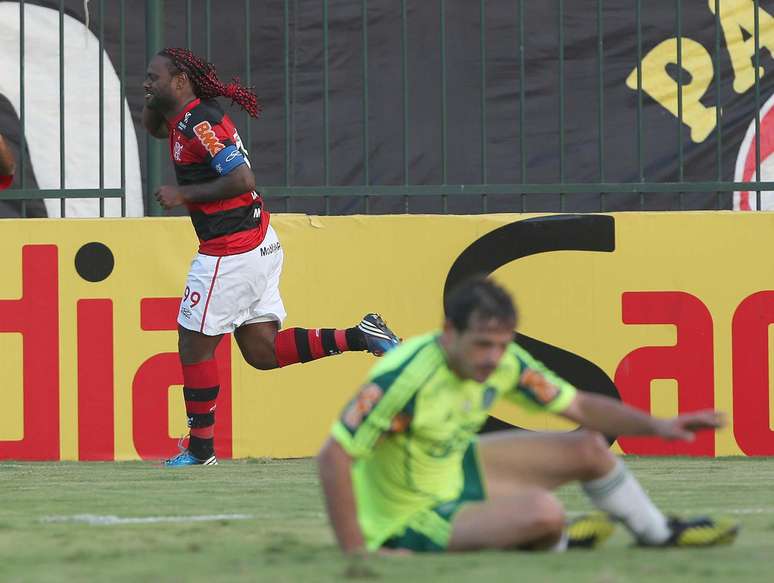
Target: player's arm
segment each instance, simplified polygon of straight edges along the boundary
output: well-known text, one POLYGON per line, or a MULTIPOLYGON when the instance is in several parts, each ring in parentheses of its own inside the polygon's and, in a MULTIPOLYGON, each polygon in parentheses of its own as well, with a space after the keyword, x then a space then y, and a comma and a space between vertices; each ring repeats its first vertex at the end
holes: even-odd
POLYGON ((146 104, 143 109, 142 116, 142 123, 146 130, 153 136, 160 139, 168 138, 169 133, 166 120, 162 114, 151 108, 146 104))
POLYGON ((229 198, 254 191, 255 187, 255 177, 250 167, 243 163, 229 172, 209 182, 177 187, 182 191, 185 202, 194 203, 210 202, 229 198))
POLYGON ((518 345, 513 345, 511 349, 519 362, 519 379, 511 397, 522 405, 534 409, 540 409, 560 415, 586 428, 598 431, 607 435, 651 435, 669 439, 692 440, 696 431, 721 427, 725 424, 722 415, 710 410, 692 412, 669 419, 656 418, 612 398, 587 392, 581 392, 546 367, 518 345))
POLYGON ((247 164, 242 164, 226 174, 207 182, 182 186, 164 185, 158 188, 154 195, 161 206, 166 210, 186 203, 198 203, 209 202, 231 198, 255 190, 255 178, 253 172, 247 164))
MULTIPOLYGON (((366 458, 372 455, 378 443, 387 432, 397 428, 395 421, 415 394, 418 386, 411 365, 400 368, 400 373, 395 371, 395 359, 383 361, 375 367, 370 380, 360 388, 359 392, 347 405, 338 421, 332 426, 331 435, 318 456, 320 477, 330 521, 340 547, 346 553, 365 552, 367 545, 359 524, 355 492, 351 476, 353 460, 366 458), (383 398, 388 391, 391 398, 383 398)), ((397 364, 402 364, 402 360, 398 359, 397 364)))
POLYGON ((13 155, 10 149, 4 140, 2 134, 0 134, 0 176, 12 176, 15 171, 15 163, 13 155))
POLYGON ((322 487, 328 515, 337 540, 340 547, 345 553, 354 553, 363 552, 365 548, 363 535, 357 520, 356 505, 351 476, 352 458, 335 439, 329 438, 324 444, 317 457, 320 480, 322 487))
POLYGON ((591 393, 577 392, 570 404, 560 415, 584 427, 602 432, 607 435, 649 435, 671 440, 693 440, 695 431, 720 428, 724 425, 723 414, 710 410, 697 411, 666 419, 653 417, 641 411, 612 398, 591 393))

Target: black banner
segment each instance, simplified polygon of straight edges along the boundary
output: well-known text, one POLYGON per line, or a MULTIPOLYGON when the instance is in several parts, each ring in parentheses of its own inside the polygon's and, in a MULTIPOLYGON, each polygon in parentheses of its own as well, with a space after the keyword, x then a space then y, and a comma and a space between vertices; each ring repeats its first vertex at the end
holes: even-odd
MULTIPOLYGON (((756 108, 764 110, 772 91, 773 2, 760 0, 760 87, 757 97, 754 85, 754 0, 721 0, 717 52, 714 1, 642 3, 640 52, 642 56, 642 134, 638 144, 637 87, 638 40, 635 2, 603 2, 601 27, 603 44, 601 75, 596 1, 566 2, 561 20, 557 3, 523 2, 525 14, 518 13, 519 1, 486 1, 485 30, 486 181, 490 183, 630 182, 754 180, 753 123, 756 108), (677 90, 679 76, 684 84, 680 99, 677 90), (526 66, 520 68, 520 45, 526 66), (518 34, 523 16, 524 39, 518 34), (520 112, 522 87, 526 99, 520 112), (604 112, 600 129, 600 98, 604 112), (685 123, 677 122, 678 107, 685 123)), ((482 163, 480 3, 446 0, 446 103, 442 103, 441 30, 439 2, 407 2, 407 176, 404 176, 403 86, 400 2, 368 0, 368 174, 371 185, 443 184, 443 108, 447 115, 447 184, 475 184, 483 182, 482 163)), ((289 2, 289 19, 285 22, 283 1, 250 3, 250 77, 265 105, 262 119, 249 125, 250 152, 259 185, 284 185, 287 170, 292 186, 324 185, 325 122, 322 2, 289 2)), ((329 184, 342 186, 363 185, 363 47, 361 2, 330 0, 328 14, 328 72, 329 184)), ((213 2, 209 33, 204 21, 204 1, 193 1, 191 48, 204 55, 207 46, 222 78, 246 77, 246 25, 244 2, 213 2)), ((126 2, 126 95, 136 127, 139 159, 144 171, 145 134, 139 123, 145 65, 145 2, 126 2)), ((644 209, 732 208, 732 193, 646 194, 644 209)), ((165 45, 184 46, 187 41, 186 3, 180 0, 165 1, 165 45)), ((105 49, 114 68, 119 69, 119 2, 106 2, 105 49)), ((17 106, 0 99, 0 129, 17 148, 20 142, 17 106)), ((564 211, 600 211, 598 192, 567 196, 564 211)), ((559 194, 526 195, 523 208, 528 211, 559 210, 559 194)), ((640 209, 639 194, 612 193, 604 198, 605 210, 640 209)), ((489 212, 522 210, 522 199, 515 195, 491 195, 487 201, 489 212)), ((449 198, 449 212, 480 213, 480 198, 473 195, 449 198)), ((372 197, 371 212, 404 212, 402 197, 372 197)), ((411 198, 409 212, 441 212, 440 196, 411 198)), ((363 212, 361 200, 333 197, 332 213, 363 212)), ((320 199, 295 199, 291 211, 317 213, 325 209, 320 199)), ((771 150, 767 118, 761 115, 762 174, 771 150)), ((85 24, 83 0, 66 0, 67 15, 85 24)), ((247 116, 232 107, 231 113, 244 140, 248 138, 247 116)), ((89 2, 88 28, 98 35, 98 3, 89 2)), ((26 2, 58 11, 58 1, 26 2)), ((28 173, 32 186, 39 170, 33 157, 28 173)), ((7 215, 19 211, 6 203, 0 212, 7 215)), ((285 210, 278 200, 269 200, 270 209, 285 210)), ((4 30, 17 25, 5 13, 4 30)), ((0 9, 12 4, 18 14, 18 2, 0 2, 0 9)), ((173 181, 171 169, 166 163, 166 181, 173 181)))

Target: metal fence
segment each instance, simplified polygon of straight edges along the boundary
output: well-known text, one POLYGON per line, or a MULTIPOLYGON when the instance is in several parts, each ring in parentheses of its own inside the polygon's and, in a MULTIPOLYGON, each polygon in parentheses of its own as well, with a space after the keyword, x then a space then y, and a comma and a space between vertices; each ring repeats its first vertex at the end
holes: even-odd
MULTIPOLYGON (((648 180, 643 141, 647 133, 644 109, 654 101, 643 86, 643 0, 629 0, 625 3, 594 0, 593 20, 596 64, 596 136, 586 147, 595 149, 597 161, 593 180, 577 181, 567 176, 567 9, 564 0, 553 0, 554 23, 537 23, 556 34, 555 52, 556 76, 554 80, 558 175, 551 181, 531 181, 530 140, 526 127, 530 85, 527 42, 535 23, 525 23, 525 0, 509 0, 516 17, 510 30, 515 49, 512 59, 517 68, 513 83, 518 112, 513 166, 518 168, 519 181, 492 181, 489 151, 492 146, 491 128, 505 122, 491 118, 488 46, 495 33, 487 11, 505 2, 478 0, 478 38, 467 41, 477 46, 478 123, 477 152, 478 179, 461 183, 450 179, 449 72, 460 65, 449 58, 448 13, 452 0, 435 0, 438 31, 437 56, 438 70, 424 72, 436 78, 437 100, 434 107, 441 125, 436 155, 439 180, 414 182, 409 167, 420 146, 412 142, 412 128, 423 122, 412 112, 410 77, 411 56, 410 33, 412 2, 399 0, 399 21, 394 40, 401 50, 393 66, 400 71, 400 111, 401 153, 395 156, 400 183, 382 183, 372 170, 374 68, 369 53, 370 14, 376 0, 331 3, 327 0, 316 0, 320 3, 321 77, 320 160, 305 160, 323 170, 317 184, 297 184, 294 168, 298 154, 293 152, 294 136, 292 79, 298 73, 293 55, 302 42, 291 24, 299 9, 299 0, 282 0, 278 34, 280 59, 270 65, 283 85, 271 107, 282 114, 281 133, 274 137, 284 163, 279 180, 258 187, 274 210, 296 211, 304 198, 320 201, 319 213, 339 212, 334 201, 342 197, 352 202, 346 212, 374 212, 374 201, 385 197, 401 201, 400 211, 409 212, 419 197, 438 198, 438 212, 450 212, 450 199, 465 199, 467 212, 489 212, 491 197, 499 197, 501 204, 494 210, 531 211, 528 197, 549 198, 556 211, 577 210, 569 201, 580 194, 593 194, 595 202, 583 210, 609 211, 611 196, 629 195, 626 210, 646 209, 648 197, 660 193, 676 195, 679 209, 689 208, 684 199, 694 193, 714 193, 714 206, 702 202, 703 208, 727 208, 732 191, 756 192, 754 208, 761 209, 761 191, 774 190, 774 182, 761 180, 761 105, 762 101, 760 3, 754 0, 752 117, 754 121, 755 180, 730 180, 724 174, 723 73, 722 0, 714 0, 713 92, 716 121, 713 139, 716 173, 700 181, 686 176, 684 94, 692 80, 685 80, 683 0, 671 0, 676 44, 676 119, 673 143, 660 144, 667 156, 675 154, 676 176, 669 180, 648 180), (331 4, 338 11, 345 3, 350 14, 356 5, 359 12, 359 44, 348 48, 360 61, 359 79, 352 79, 360 89, 358 120, 361 143, 356 180, 336 181, 332 174, 331 110, 337 100, 330 87, 331 4), (607 8, 625 6, 633 17, 636 55, 635 122, 636 175, 630 180, 612 180, 607 102, 608 50, 606 31, 607 8)), ((65 199, 98 198, 100 216, 104 216, 106 199, 121 199, 120 216, 126 216, 126 137, 127 78, 140 79, 145 70, 127 71, 127 41, 139 46, 126 22, 144 17, 144 63, 174 35, 166 34, 171 19, 177 22, 187 47, 202 44, 202 54, 210 60, 213 52, 214 1, 208 0, 145 0, 143 15, 133 12, 140 3, 90 1, 85 11, 93 16, 88 25, 98 40, 99 94, 99 183, 92 188, 69 188, 66 174, 67 134, 65 92, 65 18, 68 11, 77 17, 81 2, 49 2, 58 13, 58 80, 59 188, 31 188, 29 184, 30 165, 25 147, 20 146, 16 187, 0 193, 1 199, 22 201, 21 214, 27 216, 26 200, 59 199, 61 216, 66 216, 65 199), (113 61, 120 80, 120 184, 105 186, 105 129, 104 60, 106 42, 110 42, 113 61), (106 22, 113 34, 106 38, 106 22)), ((266 5, 258 0, 229 1, 227 10, 241 22, 241 28, 229 30, 241 53, 241 78, 248 86, 255 81, 256 9, 266 5)), ((162 215, 151 194, 170 177, 166 144, 148 139, 143 150, 145 214, 162 215)), ((19 124, 21 137, 26 135, 27 110, 24 78, 27 61, 27 2, 18 1, 19 58, 19 124)), ((245 134, 247 144, 254 146, 255 122, 246 116, 236 122, 245 134)), ((222 13, 225 3, 217 3, 217 10, 222 13)))
MULTIPOLYGON (((18 110, 20 134, 16 175, 15 179, 19 188, 0 191, 0 200, 11 200, 20 201, 20 216, 27 216, 27 202, 31 200, 59 199, 61 216, 66 216, 65 200, 69 198, 95 198, 99 200, 99 216, 105 216, 105 199, 121 199, 121 215, 125 217, 125 171, 123 164, 125 159, 124 144, 125 125, 123 114, 120 119, 121 169, 120 187, 106 188, 104 177, 104 92, 99 90, 99 185, 95 188, 68 188, 66 182, 65 162, 66 152, 65 137, 68 129, 65 124, 65 58, 64 42, 65 2, 60 0, 58 4, 59 15, 57 36, 58 42, 59 111, 58 120, 59 182, 58 188, 29 188, 28 183, 32 166, 28 159, 28 148, 24 146, 27 133, 27 101, 25 78, 27 59, 27 7, 30 3, 20 0, 18 4, 18 36, 19 40, 18 79, 18 110)), ((120 56, 119 60, 120 80, 120 110, 124 112, 125 42, 126 34, 124 29, 126 6, 125 0, 119 0, 118 9, 120 56)), ((99 0, 97 32, 99 45, 99 87, 103 87, 105 25, 105 0, 99 0)))

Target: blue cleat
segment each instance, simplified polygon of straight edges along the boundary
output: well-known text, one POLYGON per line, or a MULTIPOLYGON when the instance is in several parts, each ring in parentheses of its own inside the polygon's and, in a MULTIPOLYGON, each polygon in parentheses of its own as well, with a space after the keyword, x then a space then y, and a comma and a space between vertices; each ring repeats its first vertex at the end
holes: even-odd
POLYGON ((175 456, 164 461, 164 467, 177 467, 197 465, 218 465, 217 458, 213 455, 205 460, 201 460, 193 455, 189 450, 185 449, 175 456))
POLYGON ((173 457, 164 461, 164 467, 178 467, 198 465, 218 465, 217 458, 213 455, 203 460, 198 458, 191 453, 189 449, 182 446, 183 441, 185 437, 180 439, 178 446, 180 453, 173 457))
POLYGON ((364 333, 368 352, 377 356, 381 356, 385 353, 399 344, 400 340, 390 329, 379 314, 375 313, 370 313, 365 315, 357 326, 358 329, 364 333))

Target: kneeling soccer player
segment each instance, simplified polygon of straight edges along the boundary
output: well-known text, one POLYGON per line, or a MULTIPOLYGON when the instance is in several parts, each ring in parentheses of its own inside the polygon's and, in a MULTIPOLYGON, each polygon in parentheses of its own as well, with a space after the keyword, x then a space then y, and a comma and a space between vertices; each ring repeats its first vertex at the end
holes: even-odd
POLYGON ((481 549, 556 549, 594 546, 611 534, 615 520, 623 523, 641 546, 705 546, 732 542, 738 530, 737 523, 701 518, 687 520, 668 518, 656 507, 624 464, 610 451, 603 435, 653 435, 668 439, 690 440, 696 431, 717 429, 724 423, 715 411, 701 411, 667 419, 657 419, 610 398, 578 391, 534 359, 512 339, 518 313, 509 294, 488 279, 473 279, 458 286, 448 299, 443 331, 411 339, 389 353, 372 371, 366 383, 344 411, 318 456, 319 470, 329 517, 340 547, 347 553, 381 549, 404 549, 412 551, 465 551, 481 549), (500 396, 527 408, 548 410, 579 424, 583 429, 566 433, 542 433, 513 430, 475 436, 500 396), (594 505, 603 512, 566 524, 563 507, 551 490, 577 479, 594 505))

